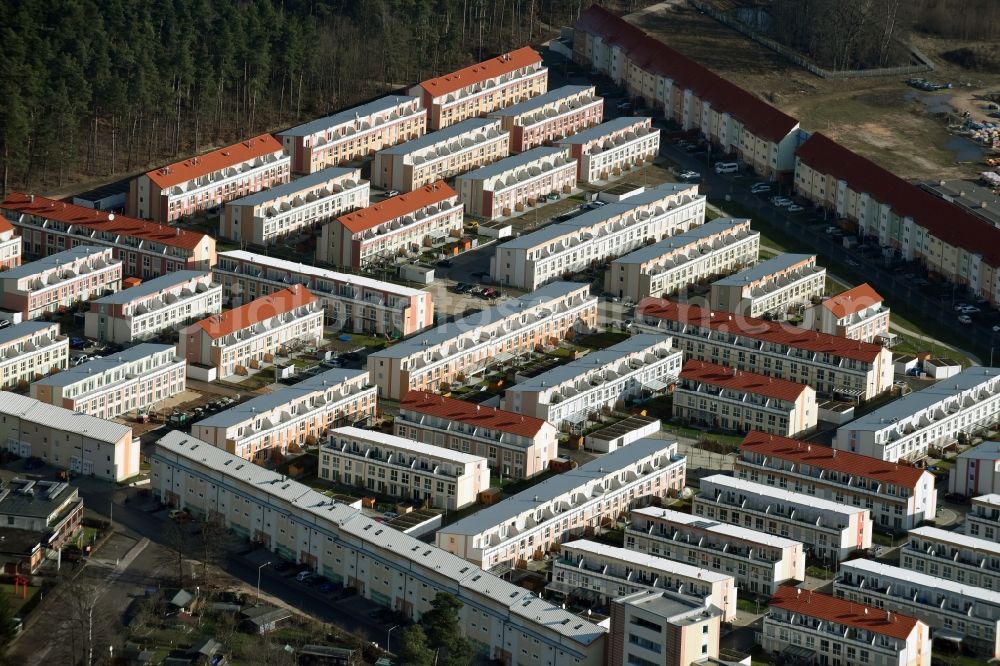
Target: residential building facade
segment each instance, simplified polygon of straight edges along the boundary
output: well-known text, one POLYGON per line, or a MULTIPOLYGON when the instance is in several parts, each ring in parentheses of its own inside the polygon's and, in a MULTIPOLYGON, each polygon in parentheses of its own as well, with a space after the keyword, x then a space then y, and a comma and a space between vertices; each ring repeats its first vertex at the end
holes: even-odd
POLYGON ((907 538, 900 551, 900 567, 953 581, 991 590, 1000 590, 1000 545, 991 540, 929 526, 923 526, 909 531, 907 538))
POLYGON ((362 179, 360 168, 330 167, 273 187, 227 202, 219 219, 220 236, 239 243, 267 246, 296 235, 315 231, 323 224, 346 212, 366 207, 370 197, 370 183, 362 179))
POLYGON ((411 89, 409 94, 420 98, 427 115, 427 128, 438 130, 470 118, 479 117, 546 92, 548 84, 548 69, 543 66, 541 56, 528 45, 515 50, 442 76, 426 80, 411 89))
POLYGON ((502 128, 499 119, 474 117, 405 143, 383 149, 375 154, 371 167, 372 181, 380 188, 409 192, 437 181, 448 179, 507 157, 510 153, 510 133, 502 128))
POLYGON ((718 429, 745 433, 755 429, 785 437, 807 434, 817 428, 818 414, 815 391, 807 385, 691 359, 684 363, 673 397, 673 417, 684 422, 706 425, 713 430, 718 429))
POLYGON ((698 194, 698 185, 665 183, 628 197, 619 202, 605 205, 570 219, 521 236, 498 246, 491 262, 492 278, 501 284, 529 289, 619 257, 645 245, 651 240, 661 240, 690 230, 704 222, 706 197, 698 194))
POLYGON ((613 294, 625 301, 636 303, 649 296, 662 297, 673 294, 717 276, 730 274, 752 264, 759 255, 760 233, 750 230, 750 219, 718 218, 702 225, 639 249, 611 261, 609 270, 605 275, 605 291, 613 294))
POLYGON ((611 615, 606 664, 613 666, 629 666, 654 664, 668 666, 687 666, 700 660, 718 658, 721 614, 718 608, 700 605, 681 595, 657 590, 645 590, 612 600, 610 609, 611 615))
POLYGON ((22 240, 21 236, 16 234, 14 226, 6 219, 0 215, 0 270, 6 270, 21 265, 22 247, 22 240))
POLYGON ((972 498, 971 507, 966 514, 965 521, 965 533, 974 537, 979 537, 996 542, 1000 542, 1000 494, 989 494, 972 498))
POLYGON ((529 478, 548 469, 550 460, 556 457, 558 448, 556 428, 545 420, 422 391, 410 391, 401 398, 398 413, 394 420, 394 432, 398 436, 484 457, 494 476, 516 480, 529 478))
POLYGON ((27 388, 29 383, 45 375, 67 369, 69 356, 69 337, 60 334, 60 324, 56 322, 27 321, 0 329, 0 389, 27 388))
POLYGON ((215 369, 218 377, 226 377, 236 373, 238 368, 249 368, 253 363, 267 362, 267 358, 275 356, 280 349, 306 344, 318 345, 323 338, 323 306, 304 286, 295 284, 288 288, 257 299, 221 314, 206 318, 181 330, 178 346, 178 354, 189 363, 215 369))
POLYGON ((889 338, 890 311, 879 294, 866 283, 831 297, 823 299, 820 303, 807 308, 804 313, 803 326, 825 333, 841 337, 875 343, 882 343, 889 338))
POLYGON ((355 269, 381 265, 394 265, 396 257, 416 255, 428 247, 440 245, 462 234, 464 214, 456 192, 443 181, 437 181, 410 192, 386 199, 361 210, 344 215, 323 226, 317 245, 316 260, 344 267, 355 269))
POLYGON ((127 214, 167 224, 192 215, 221 208, 225 203, 256 192, 288 182, 291 176, 290 157, 276 138, 269 134, 263 134, 253 138, 150 171, 131 180, 126 207, 127 214))
POLYGON ((533 206, 540 206, 552 195, 568 194, 576 188, 576 162, 569 158, 565 149, 557 147, 537 147, 459 176, 456 180, 456 185, 467 214, 490 220, 521 213, 533 206))
POLYGON ((760 318, 766 316, 783 321, 790 313, 794 314, 821 297, 825 291, 826 269, 816 265, 816 255, 784 253, 736 273, 722 278, 711 285, 710 308, 740 315, 760 318))
POLYGON ((33 382, 30 391, 32 397, 46 403, 103 419, 112 419, 134 412, 150 410, 160 402, 186 391, 186 360, 177 356, 175 345, 144 343, 127 349, 113 356, 95 358, 65 371, 33 382))
POLYGON ((118 291, 121 287, 122 275, 122 262, 114 259, 110 249, 96 246, 79 246, 8 270, 0 273, 0 308, 20 313, 24 319, 35 319, 46 313, 57 313, 72 309, 90 299, 118 291))
POLYGON ((772 595, 782 583, 800 582, 805 580, 805 548, 801 542, 735 525, 706 520, 702 517, 667 509, 648 507, 632 510, 624 536, 624 547, 628 549, 689 564, 722 573, 734 578, 741 594, 772 595))
POLYGON ((583 85, 566 85, 525 101, 494 112, 489 116, 500 119, 503 129, 510 131, 512 153, 521 153, 537 147, 551 144, 558 140, 599 124, 603 120, 604 100, 596 95, 595 86, 583 85))
POLYGON ((949 472, 948 488, 950 493, 962 495, 966 497, 974 497, 978 495, 987 495, 1000 492, 1000 441, 985 441, 958 454, 954 460, 954 465, 949 472))
POLYGON ((780 437, 754 430, 743 439, 734 466, 734 475, 738 478, 810 495, 831 501, 869 509, 875 527, 883 531, 901 532, 912 529, 925 520, 935 520, 937 513, 937 493, 934 475, 924 469, 887 462, 880 459, 836 449, 828 446, 780 437))
POLYGON ((213 281, 211 272, 182 270, 158 277, 90 302, 90 311, 85 313, 84 330, 86 337, 103 342, 126 344, 159 336, 165 331, 175 329, 192 320, 220 313, 222 308, 222 286, 213 281))
POLYGON ((368 369, 381 397, 398 400, 410 390, 437 392, 440 388, 462 383, 484 372, 488 368, 540 347, 551 347, 567 337, 592 331, 597 325, 597 298, 590 295, 590 285, 559 281, 516 299, 510 299, 488 309, 427 331, 420 335, 367 355, 368 369))
POLYGON ((636 308, 636 327, 640 330, 673 336, 675 346, 685 352, 684 357, 810 385, 822 397, 830 396, 854 400, 868 400, 891 389, 893 378, 892 352, 882 346, 838 337, 783 324, 747 317, 742 317, 663 299, 650 298, 642 300, 636 308))
POLYGON ((556 141, 556 145, 569 149, 570 155, 578 164, 577 178, 579 182, 590 183, 605 181, 618 176, 634 167, 653 161, 659 153, 660 130, 652 127, 652 119, 648 117, 633 117, 623 116, 556 141))
POLYGON ((430 508, 458 510, 477 502, 479 493, 490 488, 490 472, 486 458, 377 431, 346 426, 331 430, 327 441, 319 448, 319 478, 350 486, 355 484, 361 492, 373 492, 418 503, 430 508))
POLYGON ((793 539, 807 545, 811 556, 834 564, 848 558, 854 553, 872 547, 872 522, 869 510, 752 482, 716 473, 701 480, 701 491, 694 499, 693 514, 793 539))
POLYGON ((646 394, 662 392, 675 382, 681 370, 682 353, 672 348, 672 339, 663 335, 638 334, 605 349, 591 352, 576 360, 513 384, 506 389, 502 403, 505 409, 518 414, 524 414, 547 421, 559 430, 585 422, 592 413, 621 409, 628 402, 646 394))
POLYGON ((985 429, 989 429, 1000 420, 1000 368, 971 367, 948 379, 911 393, 838 428, 834 444, 835 448, 894 462, 902 461, 914 462, 985 429))
POLYGON ((579 466, 570 474, 557 475, 439 530, 436 534, 436 546, 486 568, 510 565, 541 558, 555 546, 583 535, 592 534, 596 528, 636 506, 648 505, 656 497, 663 498, 680 491, 685 484, 686 458, 677 454, 677 441, 642 439, 612 453, 579 466))

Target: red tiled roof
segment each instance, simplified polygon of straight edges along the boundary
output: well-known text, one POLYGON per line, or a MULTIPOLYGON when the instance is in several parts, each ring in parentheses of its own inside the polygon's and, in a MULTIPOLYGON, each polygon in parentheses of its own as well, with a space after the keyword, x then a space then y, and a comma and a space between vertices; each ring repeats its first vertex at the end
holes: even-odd
POLYGON ((282 150, 282 143, 270 134, 263 134, 256 137, 169 165, 146 172, 147 177, 161 189, 186 182, 194 178, 204 175, 262 156, 282 150))
POLYGON ((501 410, 494 407, 484 407, 471 402, 446 397, 421 391, 409 391, 400 402, 399 409, 406 409, 425 414, 530 438, 534 438, 546 423, 545 420, 501 410))
POLYGON ((692 359, 684 362, 679 378, 721 387, 793 402, 807 389, 808 385, 709 363, 692 359))
POLYGON ((882 303, 884 299, 867 283, 864 283, 821 302, 824 307, 829 310, 838 319, 857 312, 876 304, 882 303))
POLYGON ((456 192, 442 180, 427 185, 411 192, 399 195, 374 204, 360 210, 340 216, 337 220, 352 233, 358 233, 374 227, 385 222, 401 217, 425 207, 456 196, 456 192))
POLYGON ((644 31, 604 8, 593 4, 580 17, 574 26, 575 30, 599 36, 606 43, 619 46, 637 66, 646 71, 672 79, 681 88, 690 90, 701 100, 710 102, 715 110, 727 112, 739 121, 755 135, 777 143, 798 126, 798 121, 755 95, 725 79, 688 57, 648 35, 644 31))
POLYGON ((818 444, 772 435, 759 431, 752 431, 746 435, 740 446, 740 450, 762 454, 796 463, 849 474, 912 489, 916 488, 924 474, 930 474, 923 470, 903 464, 887 462, 880 459, 862 455, 818 444))
POLYGON ((5 218, 2 216, 0 216, 0 233, 11 231, 14 229, 13 225, 5 218))
POLYGON ((890 616, 885 610, 825 594, 782 584, 770 599, 769 606, 780 608, 806 616, 864 630, 902 640, 906 640, 911 635, 919 620, 913 617, 893 612, 890 616))
POLYGON ((99 231, 108 231, 123 235, 190 250, 194 249, 206 238, 206 234, 190 231, 133 218, 113 214, 35 195, 13 192, 0 205, 0 209, 86 227, 99 231))
POLYGON ((849 150, 821 133, 814 133, 796 151, 797 157, 810 168, 846 182, 854 192, 867 194, 878 202, 889 205, 897 215, 910 217, 934 236, 948 244, 982 256, 987 265, 1000 268, 1000 230, 969 212, 897 176, 867 159, 849 150))
POLYGON ((886 349, 880 345, 864 342, 814 331, 791 325, 723 312, 716 312, 696 306, 648 296, 640 302, 636 309, 637 314, 686 323, 728 333, 803 349, 818 353, 827 353, 845 358, 871 363, 886 349))
POLYGON ((221 314, 208 317, 192 325, 201 327, 211 338, 216 339, 312 302, 317 298, 302 285, 296 284, 287 288, 262 297, 221 314))
POLYGON ((453 92, 482 81, 492 78, 541 62, 541 56, 528 45, 516 50, 461 69, 451 73, 423 81, 419 85, 433 97, 437 97, 453 92))

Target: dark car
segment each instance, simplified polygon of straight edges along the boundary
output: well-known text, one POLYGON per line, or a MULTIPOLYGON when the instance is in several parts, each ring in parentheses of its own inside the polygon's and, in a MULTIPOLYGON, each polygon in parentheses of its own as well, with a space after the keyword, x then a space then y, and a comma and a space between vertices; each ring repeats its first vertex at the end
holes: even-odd
POLYGON ((27 470, 31 470, 36 469, 43 467, 45 463, 41 458, 35 457, 29 457, 24 461, 23 469, 27 470))
POLYGON ((86 339, 78 337, 71 337, 69 343, 70 348, 75 349, 83 349, 87 343, 86 339))
POLYGON ((439 267, 451 267, 453 263, 449 260, 445 259, 437 262, 435 263, 439 267))
POLYGON ((356 352, 348 352, 340 355, 340 357, 346 360, 351 361, 357 361, 361 359, 361 355, 356 352))

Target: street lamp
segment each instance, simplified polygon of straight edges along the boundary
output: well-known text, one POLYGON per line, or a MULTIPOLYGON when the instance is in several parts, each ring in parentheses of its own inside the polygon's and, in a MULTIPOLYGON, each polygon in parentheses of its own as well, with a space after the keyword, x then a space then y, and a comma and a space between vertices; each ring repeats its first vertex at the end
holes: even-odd
POLYGON ((391 632, 399 627, 398 623, 397 625, 394 625, 388 629, 387 634, 386 651, 391 653, 390 644, 391 632))
POLYGON ((260 593, 261 577, 262 569, 273 563, 270 561, 268 561, 258 567, 257 593, 257 605, 261 604, 260 603, 260 593))

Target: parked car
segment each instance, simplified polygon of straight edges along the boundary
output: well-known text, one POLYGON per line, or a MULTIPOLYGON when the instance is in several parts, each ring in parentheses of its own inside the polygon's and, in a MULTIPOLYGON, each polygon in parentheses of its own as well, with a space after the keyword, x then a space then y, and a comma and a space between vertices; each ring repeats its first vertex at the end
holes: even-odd
POLYGON ((970 316, 966 314, 963 314, 958 316, 958 321, 963 324, 971 324, 972 320, 970 316))
POLYGON ((70 348, 75 349, 82 349, 86 347, 87 343, 86 339, 78 337, 70 337, 69 344, 70 348))
POLYGON ((452 289, 455 293, 463 293, 463 290, 467 288, 469 284, 460 282, 455 285, 452 289))
POLYGON ((390 189, 391 190, 387 190, 383 193, 385 198, 389 198, 397 196, 401 193, 400 192, 396 190, 390 189))
POLYGON ((854 267, 858 267, 860 264, 856 261, 852 259, 848 259, 844 262, 849 266, 854 267))
POLYGON ((192 522, 193 518, 189 512, 185 509, 174 509, 169 512, 168 517, 178 523, 185 523, 192 522))
POLYGON ((751 194, 761 194, 770 192, 772 188, 769 184, 765 183, 755 183, 750 189, 751 194))
POLYGON ((304 583, 310 577, 315 574, 311 571, 307 569, 306 570, 300 571, 296 574, 295 579, 296 581, 304 583))
POLYGON ((547 199, 550 201, 558 201, 560 197, 559 193, 557 192, 551 192, 547 195, 547 199))
POLYGON ((793 205, 788 206, 788 213, 796 213, 804 211, 804 207, 800 205, 796 204, 791 204, 793 205))
POLYGON ((965 308, 970 306, 967 303, 961 302, 954 305, 954 310, 958 312, 962 311, 965 308))
POLYGON ((699 172, 689 170, 681 172, 678 176, 679 180, 687 182, 694 181, 700 181, 702 178, 699 172))
POLYGON ((11 321, 6 319, 0 319, 0 329, 2 329, 10 326, 11 325, 11 321))
POLYGON ((1000 325, 994 325, 992 328, 993 332, 996 333, 1000 333, 1000 325))
POLYGON ((774 206, 779 207, 787 207, 793 205, 793 200, 785 197, 776 196, 771 198, 771 202, 774 206))
POLYGON ((449 267, 453 266, 451 261, 447 259, 442 259, 444 260, 440 260, 435 264, 439 267, 449 267))
POLYGON ((74 366, 78 366, 82 364, 87 362, 90 358, 87 354, 82 354, 72 360, 71 364, 74 366))
POLYGON ((632 110, 632 103, 627 101, 619 102, 616 107, 618 111, 622 111, 623 112, 632 110))

